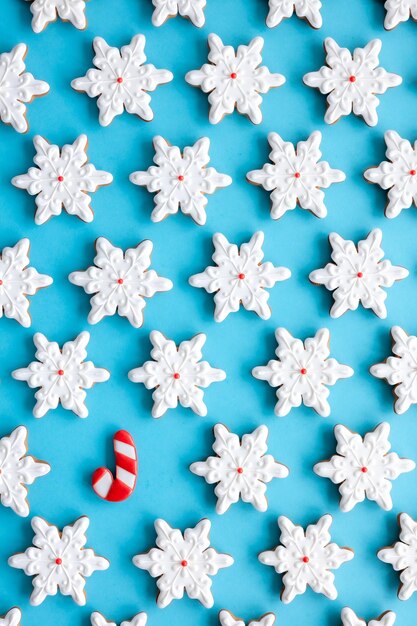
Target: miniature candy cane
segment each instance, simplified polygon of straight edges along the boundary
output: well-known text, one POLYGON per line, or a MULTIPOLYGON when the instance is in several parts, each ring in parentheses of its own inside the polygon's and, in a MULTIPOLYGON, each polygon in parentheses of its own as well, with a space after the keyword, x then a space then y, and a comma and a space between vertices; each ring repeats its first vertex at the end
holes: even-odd
POLYGON ((126 430, 120 430, 115 433, 113 440, 116 463, 116 478, 114 478, 112 473, 107 467, 101 467, 95 470, 92 477, 92 485, 95 492, 99 497, 107 501, 114 502, 119 502, 128 498, 133 492, 135 488, 138 472, 138 465, 136 447, 132 437, 126 430))

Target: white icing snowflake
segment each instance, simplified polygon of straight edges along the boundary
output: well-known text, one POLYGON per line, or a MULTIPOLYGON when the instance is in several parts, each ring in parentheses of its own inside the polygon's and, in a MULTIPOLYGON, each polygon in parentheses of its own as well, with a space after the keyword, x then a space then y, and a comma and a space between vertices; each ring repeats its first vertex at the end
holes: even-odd
POLYGON ((155 528, 157 535, 156 544, 158 548, 152 548, 148 553, 136 555, 133 559, 133 563, 139 568, 148 571, 151 576, 158 579, 156 584, 159 590, 157 601, 158 606, 162 608, 167 606, 175 599, 182 599, 185 590, 189 598, 198 600, 207 608, 211 608, 214 603, 211 587, 212 583, 210 576, 216 575, 220 569, 230 566, 235 562, 230 555, 219 553, 211 547, 209 535, 211 527, 210 521, 206 519, 201 520, 194 528, 187 528, 183 534, 179 529, 175 529, 162 519, 158 519, 155 523, 155 528))
POLYGON ((401 582, 398 591, 398 596, 400 600, 406 600, 410 598, 417 589, 417 522, 405 513, 401 513, 398 519, 400 527, 399 541, 392 546, 380 550, 377 555, 381 561, 391 564, 394 570, 401 572, 399 577, 401 582))
POLYGON ((208 201, 204 194, 213 194, 217 188, 226 187, 232 183, 231 177, 220 173, 212 167, 206 167, 210 160, 209 154, 210 140, 206 137, 200 139, 193 146, 185 147, 182 155, 178 146, 171 146, 162 136, 156 136, 153 141, 155 150, 154 162, 157 166, 152 166, 146 171, 136 171, 129 176, 131 182, 137 185, 146 186, 148 191, 157 192, 154 198, 155 207, 151 215, 152 221, 159 222, 170 215, 176 214, 179 209, 186 215, 190 215, 197 224, 204 225, 207 218, 205 209, 208 201))
POLYGON ((109 567, 109 560, 96 555, 93 550, 84 547, 87 541, 86 532, 89 525, 89 517, 83 516, 70 525, 64 527, 62 532, 55 526, 50 524, 40 517, 34 517, 31 522, 32 527, 35 533, 33 540, 34 547, 30 547, 23 553, 16 554, 9 558, 8 563, 12 567, 24 570, 25 574, 29 576, 34 576, 32 583, 34 588, 30 598, 31 605, 36 606, 40 605, 47 596, 55 596, 58 591, 64 596, 70 596, 80 606, 86 605, 85 578, 91 576, 94 571, 104 570, 109 567))
POLYGON ((314 466, 315 473, 322 477, 328 478, 335 484, 340 484, 339 491, 342 497, 340 503, 341 510, 345 512, 352 510, 358 503, 364 501, 365 497, 375 502, 382 508, 386 510, 392 510, 391 481, 396 479, 400 474, 411 471, 415 468, 415 463, 409 459, 401 458, 395 453, 388 453, 391 447, 389 440, 390 426, 385 422, 376 427, 373 431, 366 433, 364 438, 342 425, 337 425, 334 431, 337 442, 336 453, 330 460, 321 462, 314 466))
POLYGON ((27 455, 28 450, 27 441, 28 433, 26 427, 20 426, 14 430, 11 434, 0 439, 0 496, 2 505, 10 508, 19 515, 25 517, 29 515, 29 506, 27 500, 27 495, 28 491, 25 485, 31 485, 38 477, 46 475, 51 469, 49 464, 43 461, 40 461, 31 456, 27 455))
POLYGON ((30 103, 34 97, 45 95, 49 90, 49 85, 44 81, 36 80, 31 73, 25 72, 26 66, 24 60, 28 49, 25 44, 18 44, 8 53, 4 53, 0 54, 0 118, 4 123, 9 124, 18 132, 23 133, 28 130, 28 124, 26 118, 26 108, 25 103, 30 103))
MULTIPOLYGON (((122 622, 120 626, 146 626, 147 622, 147 613, 141 612, 133 617, 132 620, 126 620, 122 622)), ((90 619, 91 621, 91 626, 117 626, 115 622, 108 622, 105 618, 101 613, 97 612, 93 612, 90 619)))
POLYGON ((283 20, 292 16, 294 11, 299 18, 306 19, 311 26, 317 29, 322 26, 322 18, 320 12, 322 5, 321 0, 269 0, 269 13, 266 20, 267 26, 271 28, 280 24, 283 20))
POLYGON ((50 23, 54 21, 59 17, 62 21, 67 21, 74 25, 77 29, 85 29, 87 25, 85 14, 86 0, 26 0, 31 2, 30 9, 33 15, 32 24, 32 28, 35 33, 40 33, 50 23))
POLYGON ((356 310, 360 304, 367 309, 372 309, 377 316, 384 319, 388 316, 385 301, 387 295, 383 288, 390 287, 397 281, 406 278, 409 274, 408 270, 399 266, 393 266, 389 260, 382 260, 385 254, 381 248, 382 238, 382 233, 380 229, 373 229, 365 240, 361 240, 356 247, 353 241, 346 240, 336 233, 330 233, 329 240, 332 250, 331 258, 335 263, 328 263, 325 267, 312 271, 309 276, 310 281, 316 284, 325 286, 329 291, 333 291, 334 303, 330 311, 331 317, 338 318, 349 310, 356 310))
POLYGON ((86 393, 83 389, 89 389, 97 382, 103 382, 109 379, 110 375, 106 369, 96 368, 92 362, 83 360, 87 357, 86 349, 91 335, 85 331, 78 335, 74 341, 69 341, 64 344, 62 350, 56 342, 50 342, 43 334, 38 332, 34 336, 34 343, 37 349, 35 356, 37 360, 32 362, 27 367, 13 371, 12 376, 17 380, 26 381, 30 388, 41 388, 34 394, 37 402, 32 412, 37 419, 43 417, 49 410, 54 409, 61 403, 63 408, 72 411, 80 417, 84 418, 88 416, 88 411, 85 403, 86 393))
POLYGON ((213 449, 217 456, 208 457, 205 462, 195 462, 190 467, 191 472, 204 477, 208 484, 218 483, 214 491, 218 499, 216 507, 217 513, 222 514, 228 510, 230 506, 241 498, 245 502, 250 502, 258 511, 266 511, 268 507, 266 492, 266 484, 274 478, 284 478, 288 476, 289 472, 287 467, 275 461, 272 455, 266 455, 267 449, 268 427, 260 426, 251 433, 243 436, 241 442, 237 435, 230 432, 223 424, 217 424, 214 428, 215 441, 213 445, 213 449))
POLYGON ((145 64, 146 56, 144 51, 146 40, 145 35, 135 35, 129 44, 124 46, 120 49, 109 46, 103 38, 99 37, 94 38, 93 45, 95 55, 93 63, 97 69, 90 68, 85 76, 72 80, 71 85, 75 90, 86 92, 88 96, 93 98, 98 96, 97 105, 99 109, 99 121, 102 126, 108 126, 116 116, 121 115, 124 109, 129 113, 137 115, 147 121, 153 120, 153 112, 150 106, 151 97, 146 92, 152 92, 161 84, 169 82, 173 79, 173 74, 169 70, 155 68, 154 64, 145 64))
POLYGON ((408 140, 402 138, 399 134, 394 131, 387 131, 384 135, 387 148, 386 153, 388 160, 380 163, 378 167, 374 167, 367 169, 364 173, 364 177, 369 181, 377 184, 383 189, 388 191, 388 203, 385 210, 386 217, 391 218, 397 217, 403 209, 409 209, 413 203, 417 207, 417 139, 414 143, 414 148, 408 140))
POLYGON ((172 17, 176 17, 178 14, 189 19, 196 27, 202 27, 205 22, 204 9, 206 5, 206 0, 152 0, 152 2, 155 7, 152 18, 152 22, 154 26, 159 27, 168 19, 172 17))
POLYGON ((373 365, 370 369, 371 374, 376 377, 386 379, 387 382, 394 387, 394 393, 396 400, 394 405, 396 413, 401 414, 406 412, 412 405, 417 403, 417 336, 408 335, 400 326, 393 326, 391 331, 393 343, 392 351, 395 356, 389 356, 385 362, 373 365))
POLYGON ((379 55, 382 45, 381 39, 374 39, 363 48, 356 48, 352 56, 348 49, 342 48, 331 38, 326 38, 324 44, 326 52, 326 65, 321 67, 318 71, 306 74, 303 79, 305 84, 311 87, 319 89, 322 94, 328 94, 327 99, 328 107, 324 119, 327 123, 332 124, 341 117, 349 114, 353 111, 355 115, 362 116, 365 122, 370 126, 374 126, 379 122, 376 110, 380 100, 374 94, 384 94, 388 88, 397 86, 402 83, 402 78, 396 74, 387 72, 384 68, 379 66, 379 55))
POLYGON ((388 611, 381 615, 379 618, 373 619, 368 622, 362 619, 357 617, 356 613, 350 608, 346 607, 341 611, 342 626, 393 626, 395 622, 396 618, 396 614, 392 611, 388 611))
POLYGON ((247 45, 239 45, 237 52, 230 46, 225 46, 219 36, 210 33, 208 40, 209 48, 208 63, 203 65, 200 70, 194 70, 187 73, 185 78, 188 83, 201 89, 205 93, 209 93, 208 101, 211 106, 209 114, 209 121, 213 124, 220 122, 225 115, 233 113, 236 106, 238 113, 247 115, 253 123, 258 124, 262 121, 262 115, 260 107, 262 100, 261 94, 267 93, 271 88, 280 86, 286 81, 283 75, 275 73, 270 73, 266 66, 258 67, 262 61, 261 53, 264 43, 263 37, 256 37, 247 45))
POLYGON ((247 179, 254 184, 263 186, 267 191, 272 191, 270 196, 272 202, 271 215, 272 219, 279 219, 288 211, 295 209, 297 204, 302 208, 310 211, 318 217, 322 218, 327 215, 327 209, 324 203, 324 193, 320 188, 327 188, 333 183, 344 181, 346 177, 342 170, 332 169, 326 161, 320 161, 321 155, 320 146, 322 135, 319 131, 314 131, 307 140, 298 142, 296 150, 292 143, 284 141, 279 134, 272 132, 268 134, 268 140, 272 150, 269 157, 273 163, 266 163, 261 170, 250 171, 247 175, 247 179))
POLYGON ((212 257, 217 266, 208 266, 204 272, 191 276, 189 281, 192 286, 205 289, 209 293, 215 293, 214 299, 215 307, 214 319, 218 322, 222 321, 232 312, 238 311, 241 304, 249 311, 254 311, 263 319, 269 319, 271 315, 271 310, 267 303, 270 294, 265 290, 274 286, 276 282, 288 279, 291 275, 290 270, 284 267, 274 267, 271 262, 261 263, 264 255, 262 248, 264 237, 263 232, 257 231, 247 243, 242 244, 239 250, 235 244, 230 243, 223 234, 217 233, 212 237, 215 251, 212 257))
MULTIPOLYGON (((220 626, 245 626, 245 621, 242 619, 235 616, 227 610, 220 610, 219 616, 220 626)), ((275 622, 275 615, 272 613, 267 613, 261 617, 257 620, 252 620, 248 622, 248 626, 274 626, 275 622)))
POLYGON ((412 19, 417 20, 417 0, 386 0, 384 6, 387 12, 384 23, 384 29, 390 30, 396 27, 399 23, 407 21, 409 20, 411 14, 412 19))
POLYGON ((29 307, 30 303, 26 295, 35 295, 37 290, 51 285, 53 281, 50 276, 38 273, 36 269, 32 267, 27 267, 29 263, 29 256, 30 241, 25 238, 16 243, 13 247, 5 247, 0 254, 0 319, 3 315, 6 317, 17 320, 22 326, 27 327, 31 326, 31 318, 29 312, 29 307))
POLYGON ((14 607, 8 611, 6 615, 0 617, 0 626, 20 626, 20 622, 22 615, 20 609, 14 607))
POLYGON ((34 144, 36 151, 34 162, 39 167, 31 167, 26 174, 18 175, 12 179, 12 184, 21 189, 25 189, 30 195, 34 195, 37 208, 35 215, 35 223, 41 225, 54 216, 61 214, 63 208, 71 215, 75 215, 86 222, 92 222, 94 214, 90 207, 91 197, 85 192, 94 192, 101 186, 110 184, 113 180, 113 176, 108 172, 97 170, 94 165, 88 162, 88 158, 86 153, 88 142, 86 135, 80 135, 73 144, 63 146, 62 150, 56 145, 51 144, 38 134, 34 139, 34 144))
POLYGON ((307 338, 304 343, 300 339, 294 338, 285 328, 277 328, 275 334, 278 345, 276 349, 277 360, 270 360, 266 366, 255 367, 252 371, 254 377, 261 380, 265 380, 273 387, 277 387, 276 393, 278 401, 275 407, 276 416, 285 416, 295 407, 299 407, 302 403, 308 407, 312 407, 319 415, 326 417, 330 415, 330 407, 327 401, 329 394, 327 386, 335 384, 339 379, 351 377, 354 373, 351 367, 341 364, 333 358, 329 358, 330 350, 330 334, 328 329, 319 329, 314 338, 307 338))
POLYGON ((332 517, 328 514, 321 517, 316 524, 308 525, 306 531, 300 526, 294 525, 289 518, 281 515, 278 519, 278 525, 281 531, 280 543, 274 550, 262 552, 259 556, 261 563, 274 567, 277 573, 283 574, 283 590, 280 597, 284 603, 289 603, 298 595, 303 594, 309 586, 314 592, 323 594, 330 599, 335 600, 338 594, 334 583, 334 575, 330 570, 337 569, 344 563, 352 559, 354 555, 351 549, 341 547, 335 543, 330 543, 331 537, 329 530, 332 523, 332 517))
POLYGON ((106 316, 111 316, 117 313, 121 316, 126 317, 134 327, 139 328, 143 323, 143 310, 146 305, 145 298, 150 298, 158 292, 171 290, 173 285, 170 280, 159 276, 154 270, 149 270, 153 245, 151 241, 147 240, 143 241, 134 248, 128 248, 125 253, 121 248, 114 246, 105 237, 101 237, 96 240, 96 249, 97 253, 94 259, 94 265, 83 271, 72 272, 69 276, 70 282, 83 288, 87 294, 96 294, 90 299, 91 309, 88 318, 89 324, 95 324, 106 316))
POLYGON ((178 346, 158 331, 151 331, 150 340, 153 346, 151 353, 152 361, 148 361, 142 366, 131 370, 128 375, 131 381, 137 383, 143 383, 147 389, 155 389, 152 395, 154 402, 152 410, 152 417, 159 418, 169 409, 176 408, 179 402, 182 407, 190 408, 197 414, 201 416, 207 415, 207 408, 203 400, 204 394, 200 387, 206 388, 214 382, 218 382, 226 379, 226 374, 223 370, 211 367, 207 361, 202 361, 202 348, 206 341, 206 335, 202 333, 195 336, 190 340, 181 342, 178 346))

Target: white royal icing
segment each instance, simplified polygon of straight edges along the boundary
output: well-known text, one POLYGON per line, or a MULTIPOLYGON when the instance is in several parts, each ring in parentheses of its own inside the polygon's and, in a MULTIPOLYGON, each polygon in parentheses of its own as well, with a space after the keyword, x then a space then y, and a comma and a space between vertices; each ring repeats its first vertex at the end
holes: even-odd
POLYGON ((31 167, 26 174, 18 175, 12 179, 12 184, 21 189, 25 189, 30 195, 34 195, 37 208, 35 215, 35 223, 41 225, 52 217, 60 214, 63 208, 71 215, 75 215, 86 222, 91 222, 93 218, 93 212, 90 206, 91 198, 86 192, 95 192, 100 186, 109 184, 113 181, 113 177, 110 173, 96 169, 94 165, 88 162, 88 158, 86 153, 88 141, 86 135, 80 135, 72 144, 63 146, 62 150, 56 145, 51 144, 38 134, 33 140, 36 151, 34 162, 38 167, 31 167))
POLYGON ((269 13, 266 20, 267 26, 271 28, 280 24, 284 19, 289 18, 295 13, 299 18, 305 18, 311 26, 315 28, 320 28, 322 25, 322 18, 320 12, 322 5, 321 0, 269 0, 269 13))
POLYGON ((398 596, 400 600, 408 600, 417 590, 417 522, 405 513, 401 513, 398 519, 400 527, 399 541, 392 546, 380 550, 377 555, 380 560, 386 563, 391 564, 394 570, 400 572, 400 585, 398 591, 398 596))
POLYGON ((65 526, 62 532, 55 526, 50 524, 40 517, 34 517, 31 522, 32 527, 35 533, 33 540, 33 547, 27 548, 25 552, 16 554, 9 558, 8 562, 11 567, 21 569, 29 576, 34 576, 32 583, 34 588, 30 598, 31 605, 36 606, 40 605, 47 596, 55 596, 58 591, 64 596, 71 596, 76 603, 82 606, 86 604, 85 583, 85 578, 91 576, 94 571, 103 570, 109 568, 109 560, 96 555, 93 550, 84 547, 87 541, 86 532, 89 525, 89 518, 85 516, 78 519, 71 525, 65 526))
POLYGON ((101 237, 96 240, 96 255, 94 259, 94 265, 83 271, 72 272, 69 276, 70 282, 83 288, 87 294, 94 294, 90 301, 91 309, 88 318, 89 323, 95 324, 106 316, 111 316, 117 313, 121 316, 126 317, 134 327, 139 328, 143 323, 143 310, 146 305, 145 298, 151 298, 155 293, 171 290, 173 285, 170 280, 159 276, 154 270, 149 270, 153 245, 148 239, 140 243, 134 248, 130 248, 125 251, 113 245, 105 237, 101 237))
POLYGON ((0 54, 0 118, 4 123, 9 124, 18 132, 23 133, 28 130, 28 124, 26 118, 26 103, 30 103, 34 97, 45 95, 49 90, 49 85, 44 81, 35 79, 31 73, 25 72, 26 66, 24 60, 28 49, 25 44, 18 44, 8 54, 7 52, 0 54))
POLYGON ((386 510, 391 510, 393 505, 390 492, 392 488, 391 481, 396 479, 400 474, 411 471, 415 468, 415 463, 409 459, 401 458, 395 453, 389 453, 391 445, 388 439, 391 427, 385 421, 363 437, 342 425, 336 425, 334 432, 337 442, 336 453, 330 460, 321 462, 314 466, 315 473, 322 477, 328 478, 335 484, 340 484, 339 491, 342 497, 340 503, 341 510, 345 512, 352 510, 356 505, 367 498, 374 501, 382 508, 386 510))
POLYGON ((179 147, 170 145, 162 136, 156 136, 153 141, 155 150, 154 163, 147 171, 136 171, 129 176, 131 182, 137 185, 146 186, 148 191, 156 194, 154 198, 155 207, 151 215, 152 221, 158 222, 170 215, 177 213, 179 209, 186 215, 190 215, 197 224, 204 225, 207 218, 205 209, 208 201, 205 195, 214 193, 216 189, 228 186, 232 183, 231 177, 220 173, 212 167, 206 167, 210 161, 209 153, 210 141, 207 137, 200 138, 193 146, 186 146, 182 154, 179 147))
POLYGON ((54 21, 59 17, 62 21, 67 21, 74 25, 77 29, 85 29, 87 25, 85 14, 86 0, 26 0, 31 2, 30 9, 33 15, 32 24, 32 28, 34 32, 39 33, 50 23, 54 21))
MULTIPOLYGON (((219 616, 220 626, 245 626, 245 621, 242 619, 234 616, 233 614, 226 610, 220 610, 219 616)), ((261 617, 257 620, 253 620, 249 621, 247 626, 274 626, 276 617, 273 613, 267 613, 261 617)))
POLYGON ((266 366, 255 367, 252 371, 253 376, 261 380, 265 380, 273 387, 277 387, 276 393, 278 401, 275 407, 275 413, 279 416, 287 415, 293 407, 299 407, 302 403, 308 407, 312 407, 319 415, 326 417, 330 415, 330 407, 327 401, 330 392, 326 387, 336 383, 339 379, 351 377, 354 373, 351 367, 341 364, 333 358, 329 358, 330 350, 330 332, 324 328, 317 331, 315 337, 307 338, 304 343, 300 339, 294 338, 285 328, 278 328, 275 333, 277 343, 276 354, 279 360, 270 360, 266 366))
POLYGON ((151 0, 155 8, 152 17, 152 21, 153 25, 159 27, 169 18, 179 15, 190 19, 190 20, 195 26, 199 27, 203 26, 205 22, 204 9, 206 5, 206 0, 151 0))
POLYGON ((84 418, 88 416, 88 411, 85 404, 86 394, 85 389, 90 389, 95 383, 107 381, 111 375, 107 370, 95 367, 91 361, 85 361, 87 354, 86 348, 91 335, 86 330, 77 336, 75 340, 66 342, 61 349, 56 342, 51 342, 41 333, 36 333, 33 339, 37 350, 35 356, 37 360, 32 362, 27 367, 13 371, 12 376, 17 380, 26 381, 30 388, 41 388, 34 394, 37 402, 32 412, 37 419, 43 417, 49 410, 54 409, 61 403, 63 408, 72 411, 80 417, 84 418))
POLYGON ((354 115, 362 116, 367 125, 374 126, 379 122, 376 110, 380 100, 374 94, 384 94, 388 88, 397 86, 402 83, 402 78, 396 74, 387 72, 384 68, 379 66, 379 55, 382 45, 381 40, 377 39, 372 40, 363 48, 356 48, 352 54, 348 49, 342 48, 331 38, 326 38, 324 44, 326 52, 326 64, 317 71, 306 74, 303 79, 306 85, 319 89, 322 94, 328 94, 327 99, 328 107, 324 118, 327 123, 332 124, 342 116, 348 115, 353 111, 354 115))
POLYGON ((393 266, 389 260, 383 258, 385 252, 381 249, 382 237, 381 229, 373 229, 365 240, 361 240, 356 247, 353 241, 346 240, 336 233, 330 233, 329 240, 332 250, 331 258, 335 263, 328 263, 325 267, 312 271, 309 276, 310 281, 316 284, 325 286, 329 291, 333 291, 334 303, 330 311, 331 317, 338 318, 349 310, 356 310, 360 304, 367 309, 371 309, 379 318, 387 318, 387 312, 385 301, 387 295, 384 288, 393 286, 394 282, 406 278, 409 274, 408 270, 399 266, 393 266))
POLYGON ((15 607, 8 611, 5 615, 0 617, 0 626, 20 626, 20 622, 22 615, 20 609, 15 607))
POLYGON ((384 23, 385 29, 390 30, 396 27, 399 23, 407 21, 411 17, 415 20, 417 20, 417 0, 386 0, 384 6, 387 12, 384 23))
MULTIPOLYGON (((125 620, 121 622, 120 626, 146 626, 147 622, 147 613, 141 612, 133 617, 132 620, 125 620)), ((101 613, 97 612, 93 612, 90 618, 91 626, 117 626, 116 622, 108 622, 105 618, 101 613)))
POLYGON ((147 570, 152 577, 157 578, 157 586, 159 590, 157 601, 158 606, 162 608, 167 606, 175 599, 181 599, 185 591, 190 598, 199 600, 207 608, 212 608, 214 601, 210 587, 212 583, 210 576, 216 575, 220 569, 231 566, 235 560, 227 554, 219 553, 211 547, 209 535, 212 522, 206 519, 201 520, 194 528, 187 528, 183 533, 179 530, 173 528, 161 518, 155 521, 155 528, 157 535, 156 544, 158 548, 152 548, 148 553, 136 555, 133 559, 133 563, 139 568, 147 570))
POLYGON ((316 524, 308 525, 306 531, 300 526, 294 525, 289 518, 281 515, 278 519, 278 525, 281 531, 280 543, 274 550, 262 552, 259 556, 261 563, 274 567, 276 572, 283 575, 283 588, 281 598, 284 603, 289 603, 298 595, 303 594, 309 586, 314 592, 323 594, 330 599, 335 600, 338 594, 334 583, 334 575, 330 570, 337 569, 344 563, 352 559, 354 555, 352 550, 341 547, 335 543, 330 543, 331 537, 329 530, 332 523, 332 517, 328 514, 321 517, 316 524))
POLYGON ((98 97, 97 104, 99 111, 99 121, 102 126, 108 126, 117 115, 121 115, 125 108, 128 113, 137 115, 147 121, 153 120, 153 112, 150 106, 151 97, 146 92, 152 92, 161 84, 169 82, 173 79, 173 74, 169 70, 155 68, 153 64, 145 64, 146 56, 144 51, 146 40, 144 35, 139 34, 133 37, 130 44, 124 46, 120 49, 109 46, 103 38, 97 36, 93 42, 95 56, 93 60, 95 67, 88 70, 85 76, 72 80, 71 85, 75 90, 86 92, 89 97, 98 97))
POLYGON ((128 375, 131 381, 137 383, 143 383, 147 389, 155 389, 152 395, 154 402, 152 410, 152 417, 159 418, 169 409, 176 408, 179 402, 181 406, 190 408, 198 415, 203 416, 207 415, 207 408, 203 400, 205 394, 200 387, 206 388, 214 382, 218 382, 226 379, 226 374, 223 370, 211 367, 207 361, 202 361, 202 349, 206 340, 206 334, 200 333, 189 340, 181 342, 178 346, 158 331, 151 331, 150 340, 153 346, 151 353, 152 361, 148 361, 142 366, 131 370, 128 375))
POLYGON ((257 231, 248 242, 241 245, 240 249, 234 244, 230 243, 223 234, 217 233, 212 237, 215 251, 212 257, 217 266, 209 266, 201 273, 191 276, 189 281, 192 286, 205 289, 209 293, 214 293, 215 310, 214 317, 217 322, 221 322, 232 312, 238 311, 241 304, 249 311, 254 311, 263 319, 269 319, 271 315, 271 310, 267 303, 270 294, 265 290, 271 288, 278 282, 288 279, 291 275, 290 269, 283 267, 275 267, 271 262, 261 263, 264 255, 262 248, 264 237, 263 232, 257 231))
POLYGON ((217 483, 214 491, 217 498, 216 512, 222 514, 241 498, 243 502, 250 502, 258 511, 266 511, 268 507, 266 492, 266 484, 274 478, 284 478, 288 476, 289 472, 287 467, 275 461, 272 455, 266 454, 267 450, 268 427, 260 426, 251 433, 243 435, 241 442, 239 437, 222 424, 217 424, 214 428, 215 439, 213 449, 217 456, 208 457, 204 462, 195 462, 190 467, 191 472, 204 477, 208 484, 217 483))
POLYGON ((345 181, 346 175, 340 170, 332 169, 326 161, 320 161, 321 155, 320 146, 322 135, 319 131, 314 131, 306 141, 299 141, 296 148, 292 143, 284 141, 280 135, 274 132, 269 133, 268 138, 271 150, 269 157, 272 163, 266 163, 261 170, 255 170, 248 172, 247 179, 254 184, 263 186, 267 191, 271 191, 271 218, 278 219, 288 211, 295 209, 297 204, 303 209, 308 210, 321 219, 327 215, 327 209, 324 203, 324 193, 320 188, 327 188, 333 183, 345 181))
POLYGON ((238 113, 247 115, 253 123, 258 124, 262 121, 262 114, 260 108, 262 100, 261 94, 267 93, 271 88, 280 86, 285 82, 285 78, 281 74, 271 73, 266 66, 258 67, 262 61, 261 54, 264 42, 263 37, 256 37, 247 45, 240 45, 236 51, 230 46, 224 45, 220 37, 214 34, 210 34, 208 40, 209 48, 208 63, 204 64, 201 69, 188 72, 185 78, 188 83, 201 89, 205 93, 209 93, 208 101, 211 106, 209 114, 209 121, 214 124, 220 122, 225 115, 233 113, 236 106, 238 113))
POLYGON ((0 254, 0 318, 3 316, 17 320, 22 326, 27 327, 31 326, 31 318, 29 312, 29 307, 30 303, 27 296, 36 294, 37 290, 51 285, 53 281, 50 276, 38 273, 36 269, 32 267, 27 267, 29 264, 29 254, 30 244, 29 240, 25 238, 16 243, 13 247, 7 247, 2 250, 0 254))
POLYGON ((390 610, 386 612, 378 618, 372 619, 368 622, 363 619, 359 618, 353 610, 347 607, 341 611, 342 626, 393 626, 395 622, 396 618, 396 614, 390 610))

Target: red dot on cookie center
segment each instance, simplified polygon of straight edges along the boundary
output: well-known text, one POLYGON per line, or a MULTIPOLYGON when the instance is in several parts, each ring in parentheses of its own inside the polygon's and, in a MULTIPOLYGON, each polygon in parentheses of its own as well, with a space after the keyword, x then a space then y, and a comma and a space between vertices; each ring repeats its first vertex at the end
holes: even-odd
POLYGON ((118 78, 117 76, 116 82, 120 84, 123 83, 123 77, 119 76, 118 78))
POLYGON ((118 278, 117 281, 118 284, 121 285, 125 282, 124 281, 123 278, 118 278))
POLYGON ((188 564, 189 563, 185 560, 183 560, 182 559, 181 564, 182 567, 186 567, 188 564))
POLYGON ((63 369, 59 369, 57 372, 57 373, 59 376, 63 376, 64 375, 64 371, 63 369))
POLYGON ((415 176, 416 174, 417 173, 415 169, 411 169, 409 172, 409 173, 411 176, 415 176))
POLYGON ((184 177, 185 179, 184 175, 178 175, 178 179, 180 182, 184 181, 184 177))
POLYGON ((244 280, 245 278, 245 274, 243 273, 239 273, 238 275, 238 279, 240 280, 244 280))
POLYGON ((177 380, 180 379, 180 373, 176 372, 173 374, 173 378, 177 380))
POLYGON ((362 278, 363 276, 363 272, 359 271, 357 274, 358 279, 359 278, 362 278))
POLYGON ((367 473, 368 472, 368 468, 365 466, 364 465, 361 469, 362 474, 363 473, 367 473))
POLYGON ((244 470, 243 469, 242 467, 238 467, 237 469, 237 473, 242 474, 244 470))
POLYGON ((62 183, 64 181, 64 177, 61 175, 60 174, 57 178, 58 182, 62 183))
POLYGON ((300 372, 302 375, 306 375, 307 374, 307 370, 306 368, 302 368, 301 367, 300 372))
POLYGON ((352 75, 350 76, 349 77, 349 82, 353 83, 356 82, 356 76, 352 75))
POLYGON ((233 72, 230 74, 230 78, 234 80, 235 79, 237 78, 237 73, 233 72))
POLYGON ((298 172, 295 172, 294 177, 298 179, 298 177, 299 179, 301 175, 300 172, 296 171, 298 172))
POLYGON ((3 280, 1 278, 0 280, 0 286, 4 285, 3 284, 3 280))
POLYGON ((62 559, 60 558, 56 558, 55 561, 56 565, 61 565, 62 563, 62 559))
POLYGON ((310 560, 308 556, 303 556, 302 559, 303 563, 307 563, 305 564, 309 563, 310 560))

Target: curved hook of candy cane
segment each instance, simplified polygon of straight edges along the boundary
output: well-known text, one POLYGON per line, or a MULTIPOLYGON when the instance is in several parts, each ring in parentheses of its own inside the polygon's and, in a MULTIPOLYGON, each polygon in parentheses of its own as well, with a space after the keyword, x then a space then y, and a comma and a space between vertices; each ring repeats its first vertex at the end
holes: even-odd
POLYGON ((134 491, 136 484, 138 472, 138 463, 136 447, 132 436, 126 430, 118 430, 113 437, 114 450, 116 462, 116 477, 114 478, 112 473, 107 467, 101 467, 95 470, 92 477, 92 485, 93 489, 98 496, 106 501, 115 502, 120 502, 127 499, 134 491))

